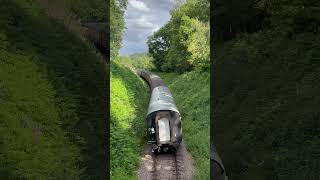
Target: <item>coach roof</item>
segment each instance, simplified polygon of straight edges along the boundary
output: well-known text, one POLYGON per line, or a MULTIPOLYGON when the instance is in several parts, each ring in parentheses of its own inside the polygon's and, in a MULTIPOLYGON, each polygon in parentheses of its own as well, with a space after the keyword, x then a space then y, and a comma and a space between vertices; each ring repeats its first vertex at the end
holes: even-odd
POLYGON ((154 112, 162 110, 168 110, 176 112, 180 114, 173 99, 173 97, 171 93, 167 87, 165 86, 156 86, 152 91, 151 97, 148 110, 148 115, 154 112))

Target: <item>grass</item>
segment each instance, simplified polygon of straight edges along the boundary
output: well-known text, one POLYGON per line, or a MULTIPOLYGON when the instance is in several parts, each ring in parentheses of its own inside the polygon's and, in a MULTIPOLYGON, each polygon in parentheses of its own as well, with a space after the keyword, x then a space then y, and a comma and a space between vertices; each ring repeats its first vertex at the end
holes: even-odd
POLYGON ((218 150, 223 161, 228 175, 230 179, 282 180, 289 179, 295 180, 302 179, 314 180, 319 178, 320 160, 319 150, 320 146, 319 134, 320 130, 319 91, 320 70, 319 61, 320 57, 319 34, 311 33, 301 33, 291 37, 283 36, 274 31, 266 31, 243 36, 238 39, 219 46, 217 53, 216 63, 213 70, 214 85, 214 111, 213 124, 215 140, 218 150))
POLYGON ((35 1, 3 0, 0 9, 0 61, 1 65, 0 88, 1 109, 0 114, 0 156, 1 160, 0 179, 32 179, 39 178, 46 179, 50 178, 57 179, 100 179, 105 177, 107 160, 105 147, 106 131, 105 121, 106 117, 106 109, 105 105, 107 100, 106 71, 105 66, 90 47, 77 36, 69 32, 61 22, 47 16, 37 5, 35 1))
POLYGON ((110 92, 110 111, 111 117, 110 130, 111 172, 111 179, 118 180, 122 180, 137 179, 136 171, 138 167, 140 158, 140 154, 145 144, 145 139, 146 125, 145 120, 150 94, 146 84, 128 68, 117 62, 111 61, 110 92))
POLYGON ((1 154, 0 159, 0 175, 1 179, 19 178, 32 179, 40 178, 41 179, 46 179, 48 175, 61 179, 66 178, 79 179, 80 173, 77 163, 80 153, 76 146, 68 142, 68 140, 60 127, 59 111, 56 102, 54 89, 45 75, 39 71, 39 67, 28 57, 4 52, 0 50, 0 115, 1 119, 0 124, 0 132, 1 136, 0 145, 1 154))
POLYGON ((188 151, 190 152, 194 160, 196 173, 194 179, 202 180, 209 179, 210 170, 210 130, 209 126, 210 122, 210 74, 205 72, 201 73, 193 71, 195 72, 188 72, 183 74, 171 73, 159 73, 159 76, 163 79, 165 83, 169 88, 173 95, 177 106, 181 114, 182 120, 182 124, 183 138, 186 143, 188 151))

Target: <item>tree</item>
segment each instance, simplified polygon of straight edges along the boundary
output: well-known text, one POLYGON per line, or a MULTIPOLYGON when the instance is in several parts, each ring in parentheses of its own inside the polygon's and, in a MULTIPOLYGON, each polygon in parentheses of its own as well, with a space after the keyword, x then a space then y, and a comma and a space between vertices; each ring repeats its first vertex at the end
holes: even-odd
POLYGON ((203 70, 208 69, 209 65, 205 65, 205 63, 209 63, 209 8, 210 4, 208 0, 187 0, 184 4, 177 6, 171 13, 171 18, 168 23, 159 30, 149 37, 148 43, 149 49, 149 53, 154 57, 154 63, 158 70, 165 71, 186 72, 195 69, 195 66, 202 66, 196 68, 203 70), (196 45, 201 42, 200 46, 196 45))
POLYGON ((123 34, 125 27, 124 16, 124 12, 126 8, 128 0, 111 0, 110 5, 110 11, 111 9, 110 16, 110 48, 111 53, 110 54, 112 59, 116 57, 118 54, 118 52, 121 47, 121 43, 123 34))
POLYGON ((167 26, 160 28, 157 32, 152 35, 153 36, 148 37, 148 39, 147 43, 149 48, 149 52, 153 58, 154 60, 153 62, 155 66, 158 70, 163 71, 162 66, 164 64, 166 56, 170 47, 169 34, 167 30, 167 26))
POLYGON ((192 23, 191 25, 192 27, 195 31, 194 32, 188 40, 187 42, 188 44, 188 49, 187 49, 191 54, 189 61, 196 69, 203 70, 209 70, 210 64, 210 30, 209 23, 204 23, 196 19, 192 19, 192 23))

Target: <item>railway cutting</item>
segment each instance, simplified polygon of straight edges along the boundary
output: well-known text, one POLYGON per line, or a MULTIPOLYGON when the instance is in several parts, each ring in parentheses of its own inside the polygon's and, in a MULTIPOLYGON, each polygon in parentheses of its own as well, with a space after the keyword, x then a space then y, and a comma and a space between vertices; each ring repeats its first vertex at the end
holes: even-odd
POLYGON ((144 150, 138 172, 138 178, 141 180, 174 180, 178 179, 191 180, 194 173, 193 161, 191 156, 188 152, 182 138, 181 116, 176 106, 171 93, 160 77, 146 70, 138 70, 137 74, 145 80, 149 86, 151 91, 151 96, 146 119, 147 127, 146 131, 147 131, 148 142, 144 150))

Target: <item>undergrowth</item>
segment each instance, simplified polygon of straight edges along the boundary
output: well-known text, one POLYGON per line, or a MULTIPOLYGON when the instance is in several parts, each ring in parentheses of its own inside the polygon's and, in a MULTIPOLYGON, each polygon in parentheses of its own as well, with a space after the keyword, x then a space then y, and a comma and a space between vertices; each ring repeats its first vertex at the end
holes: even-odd
POLYGON ((195 175, 194 179, 202 180, 209 179, 210 169, 210 146, 209 142, 210 138, 210 130, 209 126, 210 122, 210 74, 206 72, 199 72, 193 71, 182 74, 172 73, 158 73, 168 87, 173 95, 176 104, 181 114, 182 120, 182 125, 183 139, 186 143, 187 149, 191 154, 195 163, 195 175))
POLYGON ((0 112, 0 179, 34 179, 38 178, 47 179, 100 179, 106 176, 106 123, 106 71, 105 66, 88 45, 83 42, 78 36, 69 32, 61 22, 47 16, 37 5, 34 0, 29 1, 11 0, 1 0, 0 13, 0 112))
POLYGON ((55 92, 47 77, 39 71, 39 67, 28 57, 13 54, 0 51, 0 119, 0 132, 1 136, 0 145, 1 152, 0 161, 0 175, 1 179, 21 178, 32 179, 40 178, 45 179, 49 175, 60 179, 67 178, 78 179, 80 174, 78 169, 77 160, 80 156, 79 151, 75 146, 69 143, 60 127, 61 122, 59 116, 58 106, 56 105, 55 92))
POLYGON ((214 104, 213 131, 217 149, 224 163, 229 179, 245 179, 268 180, 272 179, 283 180, 290 179, 294 180, 303 179, 313 180, 319 178, 320 160, 319 148, 320 144, 320 126, 319 95, 320 87, 319 83, 320 77, 320 35, 315 33, 301 33, 294 36, 285 36, 272 30, 241 36, 243 37, 218 46, 216 62, 213 68, 214 90, 213 94, 214 104))
POLYGON ((140 158, 139 158, 145 143, 145 137, 146 125, 145 120, 150 94, 145 83, 127 67, 117 62, 111 61, 110 84, 110 112, 111 116, 110 131, 110 146, 111 156, 110 160, 111 164, 111 179, 118 180, 124 180, 135 179, 137 178, 136 171, 138 167, 140 158))

